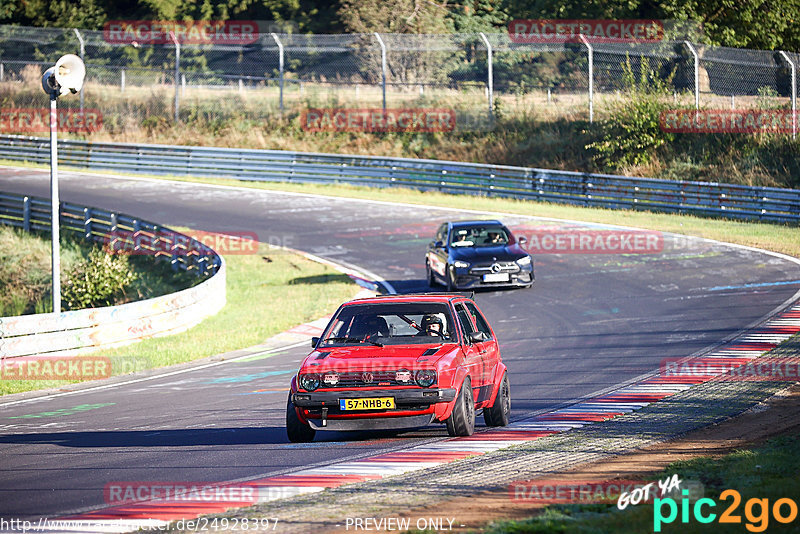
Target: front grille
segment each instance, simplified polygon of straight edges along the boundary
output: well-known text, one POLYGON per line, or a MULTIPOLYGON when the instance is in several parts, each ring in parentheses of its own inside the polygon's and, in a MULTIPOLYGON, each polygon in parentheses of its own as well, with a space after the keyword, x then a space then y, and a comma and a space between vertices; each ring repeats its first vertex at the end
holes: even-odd
POLYGON ((500 273, 514 273, 519 271, 520 269, 516 262, 510 261, 497 261, 499 262, 487 263, 483 263, 475 264, 470 270, 470 274, 481 275, 495 272, 500 273), (493 268, 496 264, 497 268, 493 268))
MULTIPOLYGON (((400 386, 416 385, 413 379, 413 372, 411 382, 397 382, 395 379, 395 371, 382 371, 378 372, 372 371, 366 371, 372 375, 372 381, 364 382, 364 371, 357 372, 347 372, 339 374, 339 382, 334 386, 322 383, 318 389, 342 388, 400 386)), ((322 378, 325 373, 321 373, 322 378)))

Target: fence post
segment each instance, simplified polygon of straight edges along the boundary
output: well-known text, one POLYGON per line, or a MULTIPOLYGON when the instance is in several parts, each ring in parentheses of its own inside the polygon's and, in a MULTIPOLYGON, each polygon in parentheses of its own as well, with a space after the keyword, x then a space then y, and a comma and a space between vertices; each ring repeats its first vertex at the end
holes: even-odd
POLYGON ((694 82, 695 90, 694 88, 695 98, 695 106, 696 110, 699 110, 699 56, 694 46, 687 40, 685 40, 684 43, 687 47, 694 58, 694 82))
POLYGON ((797 131, 796 118, 796 64, 792 61, 787 53, 783 51, 779 52, 791 67, 791 86, 792 124, 792 136, 795 140, 797 131))
POLYGON ((589 111, 589 117, 590 123, 593 123, 593 48, 583 34, 579 35, 581 40, 587 48, 588 54, 588 80, 589 78, 588 87, 589 111))
POLYGON ((275 39, 275 42, 278 46, 278 71, 280 78, 279 85, 280 83, 280 103, 281 115, 283 115, 283 44, 279 38, 277 33, 272 33, 272 38, 275 39))
POLYGON ((4 63, 0 62, 0 82, 3 82, 4 80, 4 63))
POLYGON ((180 45, 176 37, 174 32, 170 31, 169 35, 175 46, 175 65, 174 84, 175 88, 174 105, 174 121, 177 125, 179 121, 179 98, 180 85, 180 45))
POLYGON ((493 113, 493 51, 490 43, 484 32, 479 33, 487 48, 487 76, 488 94, 489 116, 493 118, 494 114, 493 113))
POLYGON ((271 33, 271 35, 275 41, 278 47, 279 51, 279 106, 281 114, 283 114, 284 108, 284 48, 276 33, 271 33))
MULTIPOLYGON (((81 61, 85 62, 85 44, 81 34, 77 28, 73 28, 74 31, 79 41, 80 45, 80 55, 81 61)), ((80 112, 82 117, 84 117, 84 83, 80 90, 80 112)))
POLYGON ((121 86, 121 93, 124 93, 125 89, 126 81, 126 73, 125 68, 121 69, 121 82, 120 80, 121 86))
POLYGON ((23 200, 23 228, 26 232, 30 232, 31 228, 31 223, 30 219, 31 213, 31 203, 29 197, 25 196, 23 200))
POLYGON ((386 109, 386 60, 387 50, 383 40, 380 35, 376 32, 374 32, 375 37, 376 37, 381 48, 381 60, 382 82, 382 108, 385 115, 386 109))
POLYGON ((84 235, 87 240, 92 240, 92 210, 86 206, 84 209, 84 235))

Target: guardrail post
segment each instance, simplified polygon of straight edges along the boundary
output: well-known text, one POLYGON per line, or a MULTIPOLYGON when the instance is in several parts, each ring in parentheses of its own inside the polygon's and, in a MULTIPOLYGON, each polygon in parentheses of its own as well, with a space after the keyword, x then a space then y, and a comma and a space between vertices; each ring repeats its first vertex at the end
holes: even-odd
POLYGON ((23 200, 23 228, 25 232, 30 232, 31 228, 31 224, 30 220, 31 214, 31 203, 29 197, 25 196, 23 200))
POLYGON ((692 43, 685 39, 684 43, 694 58, 694 84, 695 102, 695 106, 696 110, 699 110, 699 56, 695 48, 692 43))
POLYGON ((92 240, 92 210, 87 207, 84 210, 84 235, 87 240, 92 240))
POLYGON ((121 93, 125 93, 126 77, 126 73, 125 68, 121 69, 121 77, 120 79, 121 93))
POLYGON ((275 41, 278 47, 279 51, 279 106, 281 115, 283 114, 284 108, 284 47, 276 33, 271 33, 271 35, 275 41))
POLYGON ((169 31, 169 35, 175 46, 175 63, 174 84, 175 88, 174 103, 174 121, 177 125, 179 121, 179 95, 180 87, 179 89, 180 77, 180 44, 173 31, 169 31))
POLYGON ((4 65, 1 61, 0 63, 0 82, 3 82, 4 80, 4 65))
POLYGON ((387 50, 385 44, 380 35, 376 32, 374 32, 375 37, 376 37, 381 48, 381 61, 382 83, 382 108, 385 115, 386 109, 386 82, 387 60, 387 50))
POLYGON ((487 75, 488 95, 489 115, 492 119, 494 117, 493 108, 493 51, 490 43, 484 32, 479 33, 487 48, 487 75))
MULTIPOLYGON (((79 41, 80 45, 80 56, 81 60, 85 63, 85 44, 81 34, 77 28, 73 28, 74 31, 79 41)), ((80 109, 81 117, 84 117, 84 83, 80 90, 80 109)))
POLYGON ((589 111, 589 119, 590 123, 593 123, 593 48, 582 33, 579 37, 586 47, 588 54, 588 89, 589 111))
POLYGON ((790 58, 786 52, 780 50, 780 53, 790 66, 791 68, 791 92, 792 120, 792 135, 793 139, 796 139, 797 128, 796 109, 796 91, 797 87, 796 82, 796 64, 790 58))

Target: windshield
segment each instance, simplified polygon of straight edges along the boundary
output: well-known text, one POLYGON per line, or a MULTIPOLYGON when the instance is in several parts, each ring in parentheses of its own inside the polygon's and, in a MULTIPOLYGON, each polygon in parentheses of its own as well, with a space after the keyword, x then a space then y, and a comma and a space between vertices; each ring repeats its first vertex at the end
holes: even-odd
POLYGON ((509 233, 504 227, 495 225, 485 226, 460 227, 454 228, 451 235, 451 246, 456 247, 472 247, 495 246, 503 246, 509 243, 510 239, 509 233))
POLYGON ((332 320, 322 339, 322 346, 335 346, 369 344, 380 346, 387 344, 427 344, 439 342, 454 342, 455 338, 452 319, 447 305, 442 303, 382 303, 380 304, 363 304, 344 306, 332 320))

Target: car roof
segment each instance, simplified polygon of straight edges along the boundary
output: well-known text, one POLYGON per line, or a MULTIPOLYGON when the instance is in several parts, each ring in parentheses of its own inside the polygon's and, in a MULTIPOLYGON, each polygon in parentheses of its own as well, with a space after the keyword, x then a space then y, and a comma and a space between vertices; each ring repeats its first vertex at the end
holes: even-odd
POLYGON ((449 293, 443 292, 441 293, 396 294, 390 295, 381 295, 370 297, 355 299, 343 304, 345 305, 358 304, 367 303, 365 304, 386 303, 416 303, 423 302, 446 303, 452 300, 459 299, 471 299, 471 296, 460 293, 449 293))
POLYGON ((492 224, 493 225, 497 225, 504 226, 499 220, 471 220, 469 221, 454 221, 450 223, 454 228, 459 227, 471 226, 492 224))

